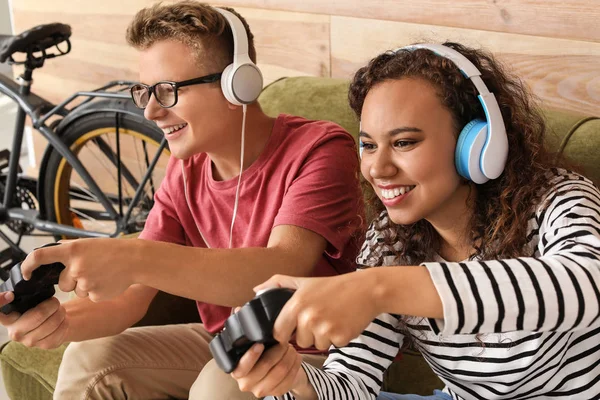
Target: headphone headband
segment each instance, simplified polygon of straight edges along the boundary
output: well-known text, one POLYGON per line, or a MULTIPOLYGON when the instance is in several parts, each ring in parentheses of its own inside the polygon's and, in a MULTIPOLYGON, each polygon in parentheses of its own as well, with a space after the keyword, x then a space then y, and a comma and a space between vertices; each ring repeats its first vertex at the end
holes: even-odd
POLYGON ((225 17, 232 32, 234 45, 233 60, 233 64, 237 66, 239 63, 240 59, 250 58, 248 52, 248 41, 245 28, 242 22, 236 15, 225 9, 215 7, 215 10, 225 17))
POLYGON ((479 93, 478 97, 484 110, 487 122, 487 133, 485 142, 483 145, 480 167, 486 178, 491 179, 497 178, 502 172, 505 165, 508 152, 508 142, 505 126, 500 109, 494 94, 490 92, 481 78, 481 73, 475 65, 463 55, 457 51, 449 47, 439 44, 415 44, 394 50, 394 54, 400 50, 410 50, 425 49, 431 51, 437 55, 448 59, 454 63, 465 77, 471 80, 479 93))

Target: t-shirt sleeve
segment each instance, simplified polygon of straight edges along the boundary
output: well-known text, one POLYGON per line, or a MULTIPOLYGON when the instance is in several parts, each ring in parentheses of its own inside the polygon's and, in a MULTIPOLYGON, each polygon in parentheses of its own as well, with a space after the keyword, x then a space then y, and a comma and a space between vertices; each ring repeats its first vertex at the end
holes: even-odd
POLYGON ((139 239, 174 243, 184 245, 186 244, 186 237, 178 216, 171 194, 171 181, 178 178, 174 174, 176 163, 170 162, 165 178, 156 192, 154 198, 154 204, 149 214, 143 230, 140 234, 139 239))
POLYGON ((294 225, 313 231, 325 238, 328 243, 326 251, 332 258, 339 258, 347 243, 356 232, 362 222, 363 202, 358 176, 358 158, 354 141, 351 136, 343 132, 331 132, 323 141, 317 142, 308 154, 293 181, 284 195, 283 201, 273 225, 294 225))

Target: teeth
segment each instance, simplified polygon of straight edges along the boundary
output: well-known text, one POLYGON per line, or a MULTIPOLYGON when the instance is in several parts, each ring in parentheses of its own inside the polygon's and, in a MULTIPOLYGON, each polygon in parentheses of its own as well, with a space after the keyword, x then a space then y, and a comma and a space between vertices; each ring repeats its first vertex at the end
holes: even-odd
POLYGON ((170 134, 183 128, 188 125, 186 124, 188 123, 182 123, 184 124, 180 124, 169 127, 162 129, 165 134, 170 134))
POLYGON ((401 195, 403 195, 407 193, 412 190, 415 186, 405 186, 401 187, 392 189, 382 189, 381 192, 383 198, 388 199, 392 199, 401 195))

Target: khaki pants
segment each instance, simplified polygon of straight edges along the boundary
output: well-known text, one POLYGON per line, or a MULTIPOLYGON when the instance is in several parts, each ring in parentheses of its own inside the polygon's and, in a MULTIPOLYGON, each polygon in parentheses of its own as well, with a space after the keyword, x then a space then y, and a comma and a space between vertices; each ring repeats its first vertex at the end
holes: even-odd
MULTIPOLYGON (((58 379, 54 395, 54 400, 104 400, 139 399, 148 400, 157 399, 224 400, 252 400, 257 399, 250 393, 240 392, 236 381, 218 368, 211 355, 208 345, 213 336, 204 329, 202 323, 132 328, 116 336, 69 344, 59 370, 58 379)), ((320 368, 325 360, 324 356, 305 355, 303 360, 320 368)))

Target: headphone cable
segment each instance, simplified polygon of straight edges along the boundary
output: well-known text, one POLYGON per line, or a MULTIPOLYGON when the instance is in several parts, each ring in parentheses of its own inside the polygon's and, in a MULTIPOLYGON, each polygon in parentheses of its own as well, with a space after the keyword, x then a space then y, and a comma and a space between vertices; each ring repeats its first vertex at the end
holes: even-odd
POLYGON ((243 114, 242 125, 241 142, 240 169, 236 191, 234 206, 229 238, 229 248, 232 249, 232 244, 233 230, 238 208, 241 185, 242 175, 244 163, 245 143, 245 130, 246 118, 247 104, 242 104, 243 114))

